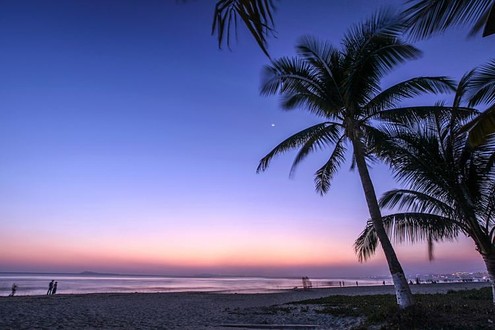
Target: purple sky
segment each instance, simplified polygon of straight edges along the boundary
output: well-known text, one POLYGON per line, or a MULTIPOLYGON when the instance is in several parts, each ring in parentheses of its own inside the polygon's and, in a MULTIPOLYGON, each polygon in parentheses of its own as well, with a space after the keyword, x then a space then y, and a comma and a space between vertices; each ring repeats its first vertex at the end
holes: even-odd
MULTIPOLYGON (((257 163, 276 143, 319 120, 302 111, 285 112, 279 109, 277 97, 259 97, 260 71, 269 62, 249 35, 242 28, 231 50, 220 50, 210 32, 214 1, 63 0, 25 1, 0 1, 0 226, 0 271, 92 271, 170 274, 192 274, 209 272, 233 274, 336 276, 388 274, 387 268, 380 253, 367 264, 359 264, 351 246, 368 217, 357 174, 342 168, 330 192, 322 198, 314 192, 313 175, 326 154, 317 154, 301 165, 294 179, 288 179, 293 153, 275 160, 267 173, 255 174, 257 163)), ((277 37, 270 39, 270 51, 274 58, 294 54, 294 45, 300 36, 309 34, 338 45, 347 27, 367 17, 383 4, 399 4, 392 0, 305 1, 283 0, 275 14, 277 37)), ((384 81, 385 86, 417 75, 448 75, 456 79, 475 66, 487 62, 495 50, 494 37, 465 39, 466 31, 455 30, 416 45, 424 51, 424 57, 401 67, 384 81)), ((406 273, 469 271, 485 270, 470 241, 462 239, 455 244, 438 245, 435 262, 428 263, 425 244, 397 249, 406 273)), ((396 186, 388 170, 379 164, 372 171, 378 194, 396 186)))

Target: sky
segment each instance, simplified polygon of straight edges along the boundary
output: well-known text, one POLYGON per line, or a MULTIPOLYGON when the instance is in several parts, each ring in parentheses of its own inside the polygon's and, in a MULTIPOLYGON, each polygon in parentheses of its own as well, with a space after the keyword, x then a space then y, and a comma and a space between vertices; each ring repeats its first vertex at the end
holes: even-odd
MULTIPOLYGON (((1 0, 0 7, 0 271, 59 272, 90 271, 141 274, 180 275, 208 274, 323 277, 388 275, 388 269, 381 252, 362 265, 353 252, 353 243, 369 218, 357 173, 349 171, 350 162, 340 170, 329 193, 321 197, 314 191, 313 174, 321 165, 326 153, 315 154, 300 166, 294 178, 288 178, 294 152, 275 159, 266 173, 256 174, 257 162, 278 143, 295 132, 320 121, 302 110, 282 112, 277 97, 262 97, 259 93, 261 70, 269 62, 250 35, 241 27, 231 49, 220 49, 210 31, 215 1, 133 0, 1 0)), ((275 11, 276 36, 269 39, 269 51, 274 58, 295 55, 294 47, 300 36, 311 35, 338 45, 348 27, 366 18, 381 6, 401 4, 393 0, 303 1, 283 0, 275 11)), ((447 75, 456 79, 469 70, 488 61, 495 50, 495 37, 466 39, 467 30, 455 30, 416 44, 424 53, 422 58, 401 67, 382 81, 385 86, 419 75, 447 75)), ((396 247, 406 274, 442 273, 486 270, 469 239, 437 245, 434 262, 428 262, 426 244, 396 247)), ((398 186, 385 166, 373 165, 372 174, 378 195, 398 186)), ((432 103, 439 97, 416 100, 432 103)))

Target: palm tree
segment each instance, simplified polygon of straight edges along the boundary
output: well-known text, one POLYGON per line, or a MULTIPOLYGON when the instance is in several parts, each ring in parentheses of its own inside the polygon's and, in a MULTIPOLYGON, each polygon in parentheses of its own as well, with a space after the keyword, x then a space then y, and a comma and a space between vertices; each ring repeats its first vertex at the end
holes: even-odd
MULTIPOLYGON (((402 309, 413 304, 413 299, 401 266, 381 222, 381 214, 367 164, 367 159, 372 159, 372 152, 384 136, 374 123, 381 121, 388 121, 406 116, 413 108, 395 109, 395 104, 401 100, 419 95, 426 92, 446 92, 452 90, 452 83, 444 77, 422 77, 412 78, 382 90, 379 83, 383 76, 405 61, 419 57, 421 52, 411 45, 403 42, 399 38, 406 26, 389 12, 382 11, 361 24, 352 27, 345 36, 340 50, 327 43, 322 43, 308 37, 304 38, 297 46, 298 56, 293 58, 282 58, 275 60, 265 68, 261 91, 263 95, 281 94, 282 98, 282 107, 286 109, 302 108, 323 119, 323 122, 298 132, 279 144, 259 162, 258 172, 266 170, 274 156, 290 150, 300 148, 292 166, 293 170, 310 153, 326 147, 333 147, 326 163, 316 171, 315 178, 316 190, 323 195, 329 190, 332 179, 344 161, 349 144, 352 146, 353 159, 358 171, 373 224, 385 253, 395 286, 397 302, 402 309)), ((425 107, 420 110, 427 111, 436 107, 425 107)))
MULTIPOLYGON (((387 191, 380 201, 380 206, 392 208, 397 207, 401 212, 396 213, 383 217, 383 223, 389 235, 399 242, 427 241, 431 258, 433 242, 454 239, 461 233, 471 238, 484 261, 492 283, 493 297, 495 303, 495 139, 488 139, 485 144, 473 148, 467 142, 467 133, 462 131, 463 125, 478 113, 474 110, 459 107, 473 76, 471 71, 461 79, 453 106, 450 111, 439 112, 396 132, 395 136, 387 142, 382 155, 390 164, 394 170, 395 175, 407 188, 387 191)), ((372 221, 368 221, 367 226, 355 243, 355 248, 360 260, 366 260, 375 252, 378 242, 377 232, 373 227, 372 221)))
POLYGON ((428 37, 433 34, 438 32, 442 32, 452 26, 463 25, 471 25, 470 36, 474 35, 478 33, 483 29, 483 37, 488 36, 495 33, 495 13, 494 0, 408 0, 410 5, 403 13, 410 26, 410 32, 413 37, 421 39, 428 37))

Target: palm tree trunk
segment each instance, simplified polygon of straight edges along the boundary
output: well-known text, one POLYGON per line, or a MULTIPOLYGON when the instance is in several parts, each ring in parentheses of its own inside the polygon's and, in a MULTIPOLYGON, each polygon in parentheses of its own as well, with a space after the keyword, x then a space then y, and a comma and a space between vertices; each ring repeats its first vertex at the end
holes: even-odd
POLYGON ((397 303, 402 310, 414 304, 413 297, 402 267, 399 261, 383 225, 381 213, 374 188, 366 162, 361 141, 357 138, 352 140, 355 159, 369 211, 376 234, 379 240, 387 260, 390 272, 392 276, 396 294, 397 303))
POLYGON ((489 254, 482 255, 482 256, 484 260, 487 270, 491 283, 492 287, 492 296, 494 306, 495 304, 495 253, 491 253, 489 254))

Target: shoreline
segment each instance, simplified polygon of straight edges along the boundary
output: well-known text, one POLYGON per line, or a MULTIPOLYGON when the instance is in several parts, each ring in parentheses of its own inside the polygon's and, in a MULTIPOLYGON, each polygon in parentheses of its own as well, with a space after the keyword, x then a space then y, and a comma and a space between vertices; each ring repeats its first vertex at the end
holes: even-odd
MULTIPOLYGON (((343 287, 303 290, 290 290, 274 293, 260 293, 252 294, 240 293, 194 292, 148 293, 104 293, 41 295, 5 297, 0 297, 0 329, 57 328, 93 329, 98 328, 126 328, 213 329, 232 328, 254 324, 285 324, 284 328, 291 328, 287 325, 304 325, 315 328, 317 326, 327 329, 345 329, 356 325, 360 322, 360 318, 344 318, 321 314, 311 305, 287 305, 287 303, 336 295, 365 295, 394 294, 393 285, 377 286, 343 287), (277 312, 272 306, 277 306, 287 312, 277 312)), ((412 293, 445 293, 451 290, 466 290, 490 286, 489 282, 467 282, 465 283, 446 283, 411 285, 412 293)))
MULTIPOLYGON (((361 286, 350 285, 342 287, 333 286, 329 287, 316 287, 308 289, 299 288, 275 289, 265 289, 258 291, 258 289, 237 291, 235 290, 204 290, 198 289, 186 290, 178 290, 172 289, 169 291, 157 290, 159 291, 137 291, 131 292, 127 291, 89 292, 85 293, 81 292, 71 293, 58 292, 55 296, 80 296, 103 295, 130 295, 141 294, 145 295, 164 294, 208 294, 249 296, 254 295, 289 295, 292 293, 299 293, 300 296, 308 295, 312 296, 321 294, 332 295, 363 295, 386 294, 394 294, 393 284, 387 284, 383 285, 359 285, 361 286)), ((445 293, 449 290, 464 290, 472 288, 474 289, 491 286, 490 282, 439 282, 435 283, 409 284, 413 294, 422 293, 445 293)), ((18 292, 14 298, 27 297, 46 297, 46 294, 23 294, 18 292)), ((0 296, 1 299, 7 296, 0 296)))

